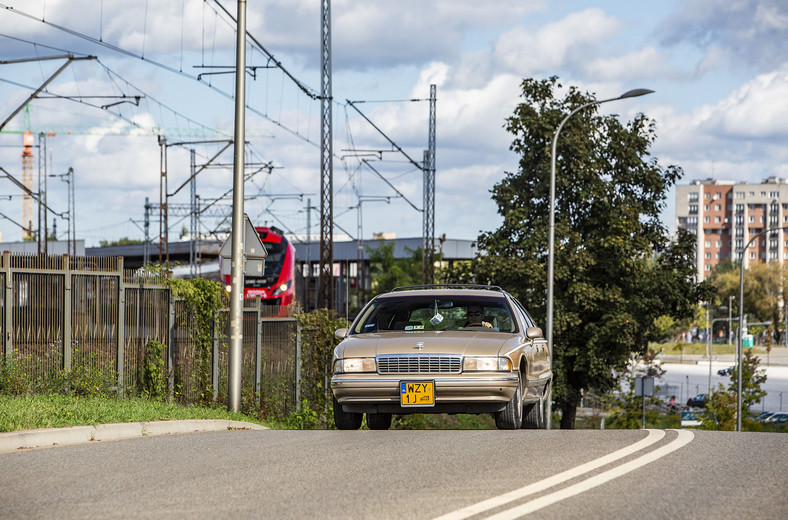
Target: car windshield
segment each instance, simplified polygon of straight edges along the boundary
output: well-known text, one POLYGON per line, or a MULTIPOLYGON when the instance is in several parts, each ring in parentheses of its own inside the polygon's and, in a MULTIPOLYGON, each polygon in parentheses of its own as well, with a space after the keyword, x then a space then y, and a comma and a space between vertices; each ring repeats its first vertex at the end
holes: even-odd
POLYGON ((364 311, 352 328, 352 334, 391 331, 432 331, 455 330, 514 333, 518 329, 507 301, 502 297, 490 297, 467 295, 412 295, 404 294, 375 299, 364 311))

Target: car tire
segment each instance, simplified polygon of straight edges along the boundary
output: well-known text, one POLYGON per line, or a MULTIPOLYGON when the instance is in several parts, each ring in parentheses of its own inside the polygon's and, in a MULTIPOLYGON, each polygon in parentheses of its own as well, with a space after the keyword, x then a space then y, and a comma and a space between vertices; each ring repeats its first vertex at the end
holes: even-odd
POLYGON ((388 413, 367 413, 366 416, 367 425, 370 430, 386 430, 390 428, 392 420, 392 414, 388 413))
POLYGON ((548 385, 545 385, 541 396, 538 402, 534 403, 528 403, 523 406, 523 417, 521 429, 540 429, 544 427, 544 403, 548 394, 548 385))
POLYGON ((356 430, 360 428, 363 417, 362 413, 347 412, 343 411, 341 405, 337 400, 335 396, 332 396, 333 404, 333 411, 335 424, 338 430, 356 430))
POLYGON ((514 395, 503 410, 495 413, 495 421, 497 429, 519 429, 522 424, 522 414, 523 410, 522 397, 521 380, 518 372, 518 384, 514 395))

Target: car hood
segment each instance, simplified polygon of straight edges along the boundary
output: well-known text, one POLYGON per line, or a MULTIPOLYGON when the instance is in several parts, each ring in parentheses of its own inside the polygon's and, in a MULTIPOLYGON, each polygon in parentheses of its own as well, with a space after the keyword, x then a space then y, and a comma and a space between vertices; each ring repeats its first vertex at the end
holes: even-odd
POLYGON ((372 357, 378 355, 403 354, 456 354, 468 356, 475 355, 501 355, 517 347, 517 336, 509 333, 460 331, 420 331, 418 332, 396 332, 357 334, 347 338, 337 347, 337 354, 341 357, 372 357))

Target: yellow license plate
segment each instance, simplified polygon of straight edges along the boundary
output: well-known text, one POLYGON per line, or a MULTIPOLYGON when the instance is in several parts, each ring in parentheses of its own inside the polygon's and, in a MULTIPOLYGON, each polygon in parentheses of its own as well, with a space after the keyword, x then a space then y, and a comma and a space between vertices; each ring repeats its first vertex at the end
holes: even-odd
POLYGON ((434 393, 434 381, 401 381, 400 386, 401 406, 435 406, 434 393))

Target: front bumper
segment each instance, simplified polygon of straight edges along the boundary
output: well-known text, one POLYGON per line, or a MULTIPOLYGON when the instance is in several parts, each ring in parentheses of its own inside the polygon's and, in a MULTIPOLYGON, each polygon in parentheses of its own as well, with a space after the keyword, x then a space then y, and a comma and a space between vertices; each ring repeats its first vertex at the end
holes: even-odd
POLYGON ((505 374, 488 372, 476 374, 403 374, 399 375, 359 374, 336 374, 332 377, 331 384, 334 394, 344 411, 348 412, 408 414, 413 413, 483 413, 501 411, 511 399, 515 392, 518 384, 518 377, 516 373, 505 374), (434 381, 435 405, 430 407, 401 407, 400 402, 399 385, 401 381, 426 381, 434 381))

